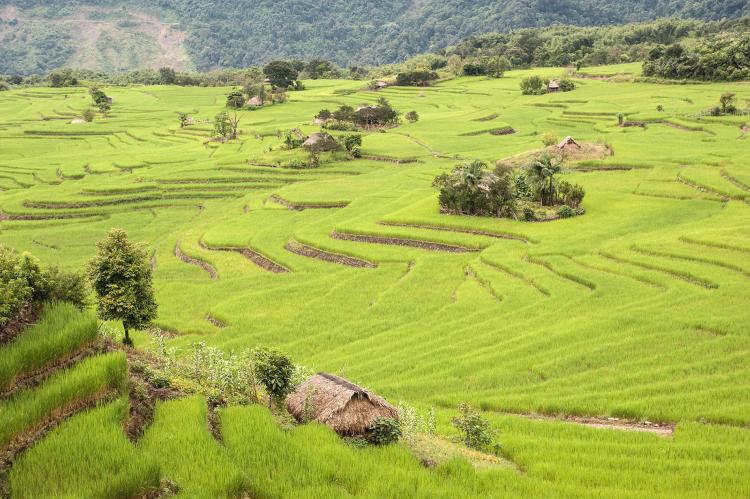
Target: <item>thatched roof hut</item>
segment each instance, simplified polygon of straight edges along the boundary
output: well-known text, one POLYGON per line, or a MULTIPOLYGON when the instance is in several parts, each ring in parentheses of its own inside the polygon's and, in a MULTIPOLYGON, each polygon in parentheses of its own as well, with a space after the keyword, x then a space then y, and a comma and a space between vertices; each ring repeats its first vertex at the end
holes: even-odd
POLYGON ((326 151, 331 151, 339 148, 339 145, 336 141, 330 134, 322 132, 314 132, 302 144, 307 150, 326 151))
POLYGON ((253 96, 253 97, 247 100, 246 104, 249 106, 260 107, 264 105, 264 103, 262 99, 258 96, 253 96))
POLYGON ((552 93, 556 92, 560 90, 560 84, 558 80, 550 80, 548 84, 548 92, 552 93))
POLYGON ((570 136, 566 136, 560 143, 557 147, 559 150, 563 150, 573 148, 579 149, 582 147, 570 136))
POLYGON ((341 435, 354 436, 364 436, 375 420, 381 417, 397 418, 398 414, 396 409, 380 397, 363 388, 335 375, 324 373, 318 373, 299 385, 297 389, 286 398, 286 406, 290 413, 299 421, 309 419, 325 424, 341 435))

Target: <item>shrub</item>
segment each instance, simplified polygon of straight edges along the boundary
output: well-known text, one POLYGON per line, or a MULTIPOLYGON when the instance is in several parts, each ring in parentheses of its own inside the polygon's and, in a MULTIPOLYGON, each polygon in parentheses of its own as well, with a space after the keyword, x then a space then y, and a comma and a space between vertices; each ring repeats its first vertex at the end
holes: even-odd
POLYGON ((327 109, 321 109, 315 117, 317 119, 328 120, 332 118, 332 113, 327 109))
POLYGON ((537 219, 534 210, 528 207, 527 207, 523 209, 523 220, 529 222, 534 221, 537 219))
POLYGON ((490 426, 490 423, 468 404, 464 402, 459 404, 459 416, 452 419, 453 426, 458 430, 465 445, 478 450, 486 450, 493 441, 494 433, 490 426))
POLYGON ((6 91, 10 90, 10 86, 7 82, 0 80, 0 91, 6 91))
POLYGON ((408 122, 413 123, 417 122, 419 120, 419 116, 417 112, 415 111, 410 111, 405 114, 405 118, 408 122))
POLYGON ((576 87, 575 83, 571 80, 565 78, 559 81, 559 87, 560 91, 564 92, 568 92, 574 90, 576 87))
POLYGON ((368 432, 368 439, 370 443, 377 445, 387 445, 395 443, 398 441, 402 434, 401 426, 399 420, 394 418, 378 417, 373 423, 368 432))
POLYGON ((664 106, 660 104, 658 106, 657 104, 656 110, 659 112, 663 112, 664 110, 664 106))
POLYGON ((87 122, 91 122, 94 120, 96 113, 93 108, 86 108, 82 113, 82 119, 87 122))
POLYGON ((540 139, 544 146, 548 146, 546 147, 552 146, 558 143, 558 137, 553 133, 549 132, 545 132, 540 135, 540 139))
POLYGON ((623 125, 625 118, 625 117, 623 113, 617 113, 617 115, 618 125, 621 126, 623 125))
POLYGON ((523 95, 542 95, 547 93, 547 89, 544 82, 541 77, 537 76, 532 76, 523 79, 520 85, 523 95))
POLYGON ((269 397, 269 407, 272 401, 280 405, 285 397, 293 390, 293 376, 295 371, 295 367, 290 358, 277 350, 267 349, 260 349, 255 352, 257 361, 255 368, 258 380, 265 389, 269 397))
POLYGON ((557 213, 561 218, 569 218, 575 216, 576 214, 572 208, 567 205, 563 205, 558 208, 557 213))
POLYGON ((352 156, 357 157, 360 155, 360 148, 362 144, 362 138, 361 134, 348 134, 343 136, 339 139, 341 143, 344 147, 352 156))
POLYGON ((0 245, 0 294, 3 298, 0 302, 0 327, 17 314, 21 309, 31 298, 33 290, 27 278, 23 273, 18 255, 8 248, 0 245))

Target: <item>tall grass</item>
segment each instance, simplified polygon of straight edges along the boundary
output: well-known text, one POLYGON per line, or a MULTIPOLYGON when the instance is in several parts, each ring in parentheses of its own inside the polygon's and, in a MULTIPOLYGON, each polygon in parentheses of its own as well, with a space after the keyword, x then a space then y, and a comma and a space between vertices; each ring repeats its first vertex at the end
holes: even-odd
POLYGON ((80 402, 89 402, 107 392, 122 392, 126 384, 127 366, 124 354, 118 352, 86 359, 70 369, 62 370, 56 373, 37 388, 21 391, 9 399, 0 401, 0 448, 17 435, 33 428, 56 415, 63 413, 70 407, 80 402))
POLYGON ((84 498, 99 499, 123 499, 137 497, 140 492, 157 489, 160 477, 158 466, 155 462, 137 451, 124 435, 122 424, 128 413, 128 399, 121 399, 108 405, 100 407, 74 417, 57 428, 43 440, 30 449, 14 464, 9 478, 12 497, 20 499, 84 498))
POLYGON ((229 459, 227 451, 215 441, 209 432, 207 420, 207 403, 201 396, 194 396, 188 398, 160 403, 156 408, 155 419, 144 435, 138 446, 145 456, 159 464, 162 474, 175 482, 184 497, 237 497, 247 488, 247 475, 254 473, 250 468, 243 471, 229 459))
POLYGON ((34 372, 61 358, 71 354, 95 340, 97 335, 96 320, 93 314, 80 311, 68 303, 56 303, 46 306, 39 323, 29 328, 10 344, 0 349, 0 390, 8 389, 19 376, 34 372))

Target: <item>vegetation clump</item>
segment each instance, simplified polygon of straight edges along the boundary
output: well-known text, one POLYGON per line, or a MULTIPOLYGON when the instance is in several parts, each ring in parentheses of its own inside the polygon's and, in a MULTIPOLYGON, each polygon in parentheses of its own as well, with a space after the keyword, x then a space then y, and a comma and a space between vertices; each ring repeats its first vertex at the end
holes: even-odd
POLYGON ((379 417, 374 421, 369 430, 368 435, 368 441, 375 445, 388 445, 398 442, 402 435, 401 425, 399 419, 393 418, 379 417))
POLYGON ((366 104, 356 108, 346 105, 342 105, 335 111, 331 112, 327 109, 322 109, 316 116, 316 121, 320 123, 323 127, 333 130, 344 130, 348 131, 357 130, 358 127, 365 129, 392 126, 397 124, 399 119, 399 113, 391 105, 387 99, 382 97, 377 100, 375 105, 366 104))
POLYGON ((56 267, 42 268, 38 259, 29 253, 18 254, 9 248, 0 244, 0 297, 0 330, 27 307, 34 308, 47 301, 66 301, 80 308, 86 307, 88 290, 85 278, 82 274, 65 272, 56 267))
POLYGON ((435 71, 419 70, 403 72, 397 74, 395 85, 398 86, 419 86, 421 87, 428 86, 439 78, 438 74, 435 71))
POLYGON ((456 166, 451 172, 440 175, 434 179, 433 184, 439 191, 439 201, 442 212, 452 214, 503 217, 530 221, 538 219, 534 208, 548 209, 565 205, 569 210, 555 210, 542 216, 546 219, 571 216, 583 213, 580 205, 585 195, 585 190, 579 185, 557 180, 556 175, 562 171, 563 159, 546 152, 532 160, 521 169, 516 171, 509 165, 498 163, 493 171, 488 171, 486 163, 478 160, 456 166))
POLYGON ((494 436, 494 432, 491 427, 489 421, 482 417, 480 413, 471 407, 468 403, 463 402, 459 404, 459 416, 452 418, 452 425, 459 431, 463 443, 468 447, 479 450, 487 450, 493 442, 494 436))

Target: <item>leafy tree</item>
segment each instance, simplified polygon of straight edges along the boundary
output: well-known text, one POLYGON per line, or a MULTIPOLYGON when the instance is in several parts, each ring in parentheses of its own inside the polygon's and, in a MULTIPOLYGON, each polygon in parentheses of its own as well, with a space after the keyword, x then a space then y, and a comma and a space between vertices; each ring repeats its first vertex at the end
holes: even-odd
POLYGON ((232 126, 228 113, 223 111, 216 115, 214 122, 214 135, 218 137, 224 138, 228 138, 231 134, 232 126))
POLYGON ((463 402, 459 404, 459 416, 452 419, 453 425, 459 432, 465 445, 478 450, 486 450, 492 442, 494 437, 494 433, 490 425, 489 421, 484 418, 467 403, 463 402))
POLYGON ((161 83, 167 85, 171 85, 175 84, 177 80, 177 76, 175 70, 172 68, 167 67, 163 67, 159 69, 159 74, 161 83))
POLYGON ((117 320, 122 322, 125 334, 123 342, 127 345, 132 344, 129 334, 130 329, 140 329, 150 324, 157 314, 157 306, 152 289, 152 272, 146 252, 138 245, 131 243, 123 229, 112 229, 104 240, 97 243, 97 254, 88 264, 89 279, 97 296, 98 314, 102 320, 117 320))
POLYGON ((256 363, 255 368, 258 380, 265 389, 269 396, 269 408, 274 401, 277 405, 281 405, 285 397, 294 389, 293 382, 295 367, 290 358, 284 354, 277 350, 269 349, 258 349, 256 355, 256 363))
POLYGON ((95 110, 90 107, 85 109, 82 113, 82 119, 86 122, 93 122, 94 118, 95 118, 96 114, 95 110))
POLYGON ((544 146, 549 147, 554 145, 558 143, 558 138, 554 133, 550 132, 545 132, 540 135, 540 139, 544 146))
POLYGON ((345 149, 354 157, 360 157, 360 150, 362 143, 362 134, 346 134, 340 139, 345 149))
POLYGON ((321 109, 315 117, 316 119, 327 120, 332 118, 333 116, 331 112, 327 109, 321 109))
POLYGON ((238 90, 234 90, 227 95, 226 102, 226 107, 237 109, 241 109, 244 105, 246 100, 243 92, 238 90))
POLYGON ((523 79, 520 85, 524 95, 541 95, 546 93, 547 89, 544 80, 540 77, 535 75, 523 79))
POLYGON ((408 122, 413 123, 417 122, 419 120, 419 116, 417 112, 415 111, 410 111, 405 114, 405 118, 408 122))
POLYGON ((433 186, 439 189, 439 201, 442 209, 450 213, 469 215, 497 216, 514 217, 517 197, 511 167, 499 164, 494 172, 487 171, 485 162, 476 160, 456 166, 451 172, 437 176, 433 182, 433 186))
POLYGON ((291 63, 279 60, 270 62, 264 67, 263 72, 269 79, 271 86, 286 89, 298 78, 299 71, 293 67, 291 63))

